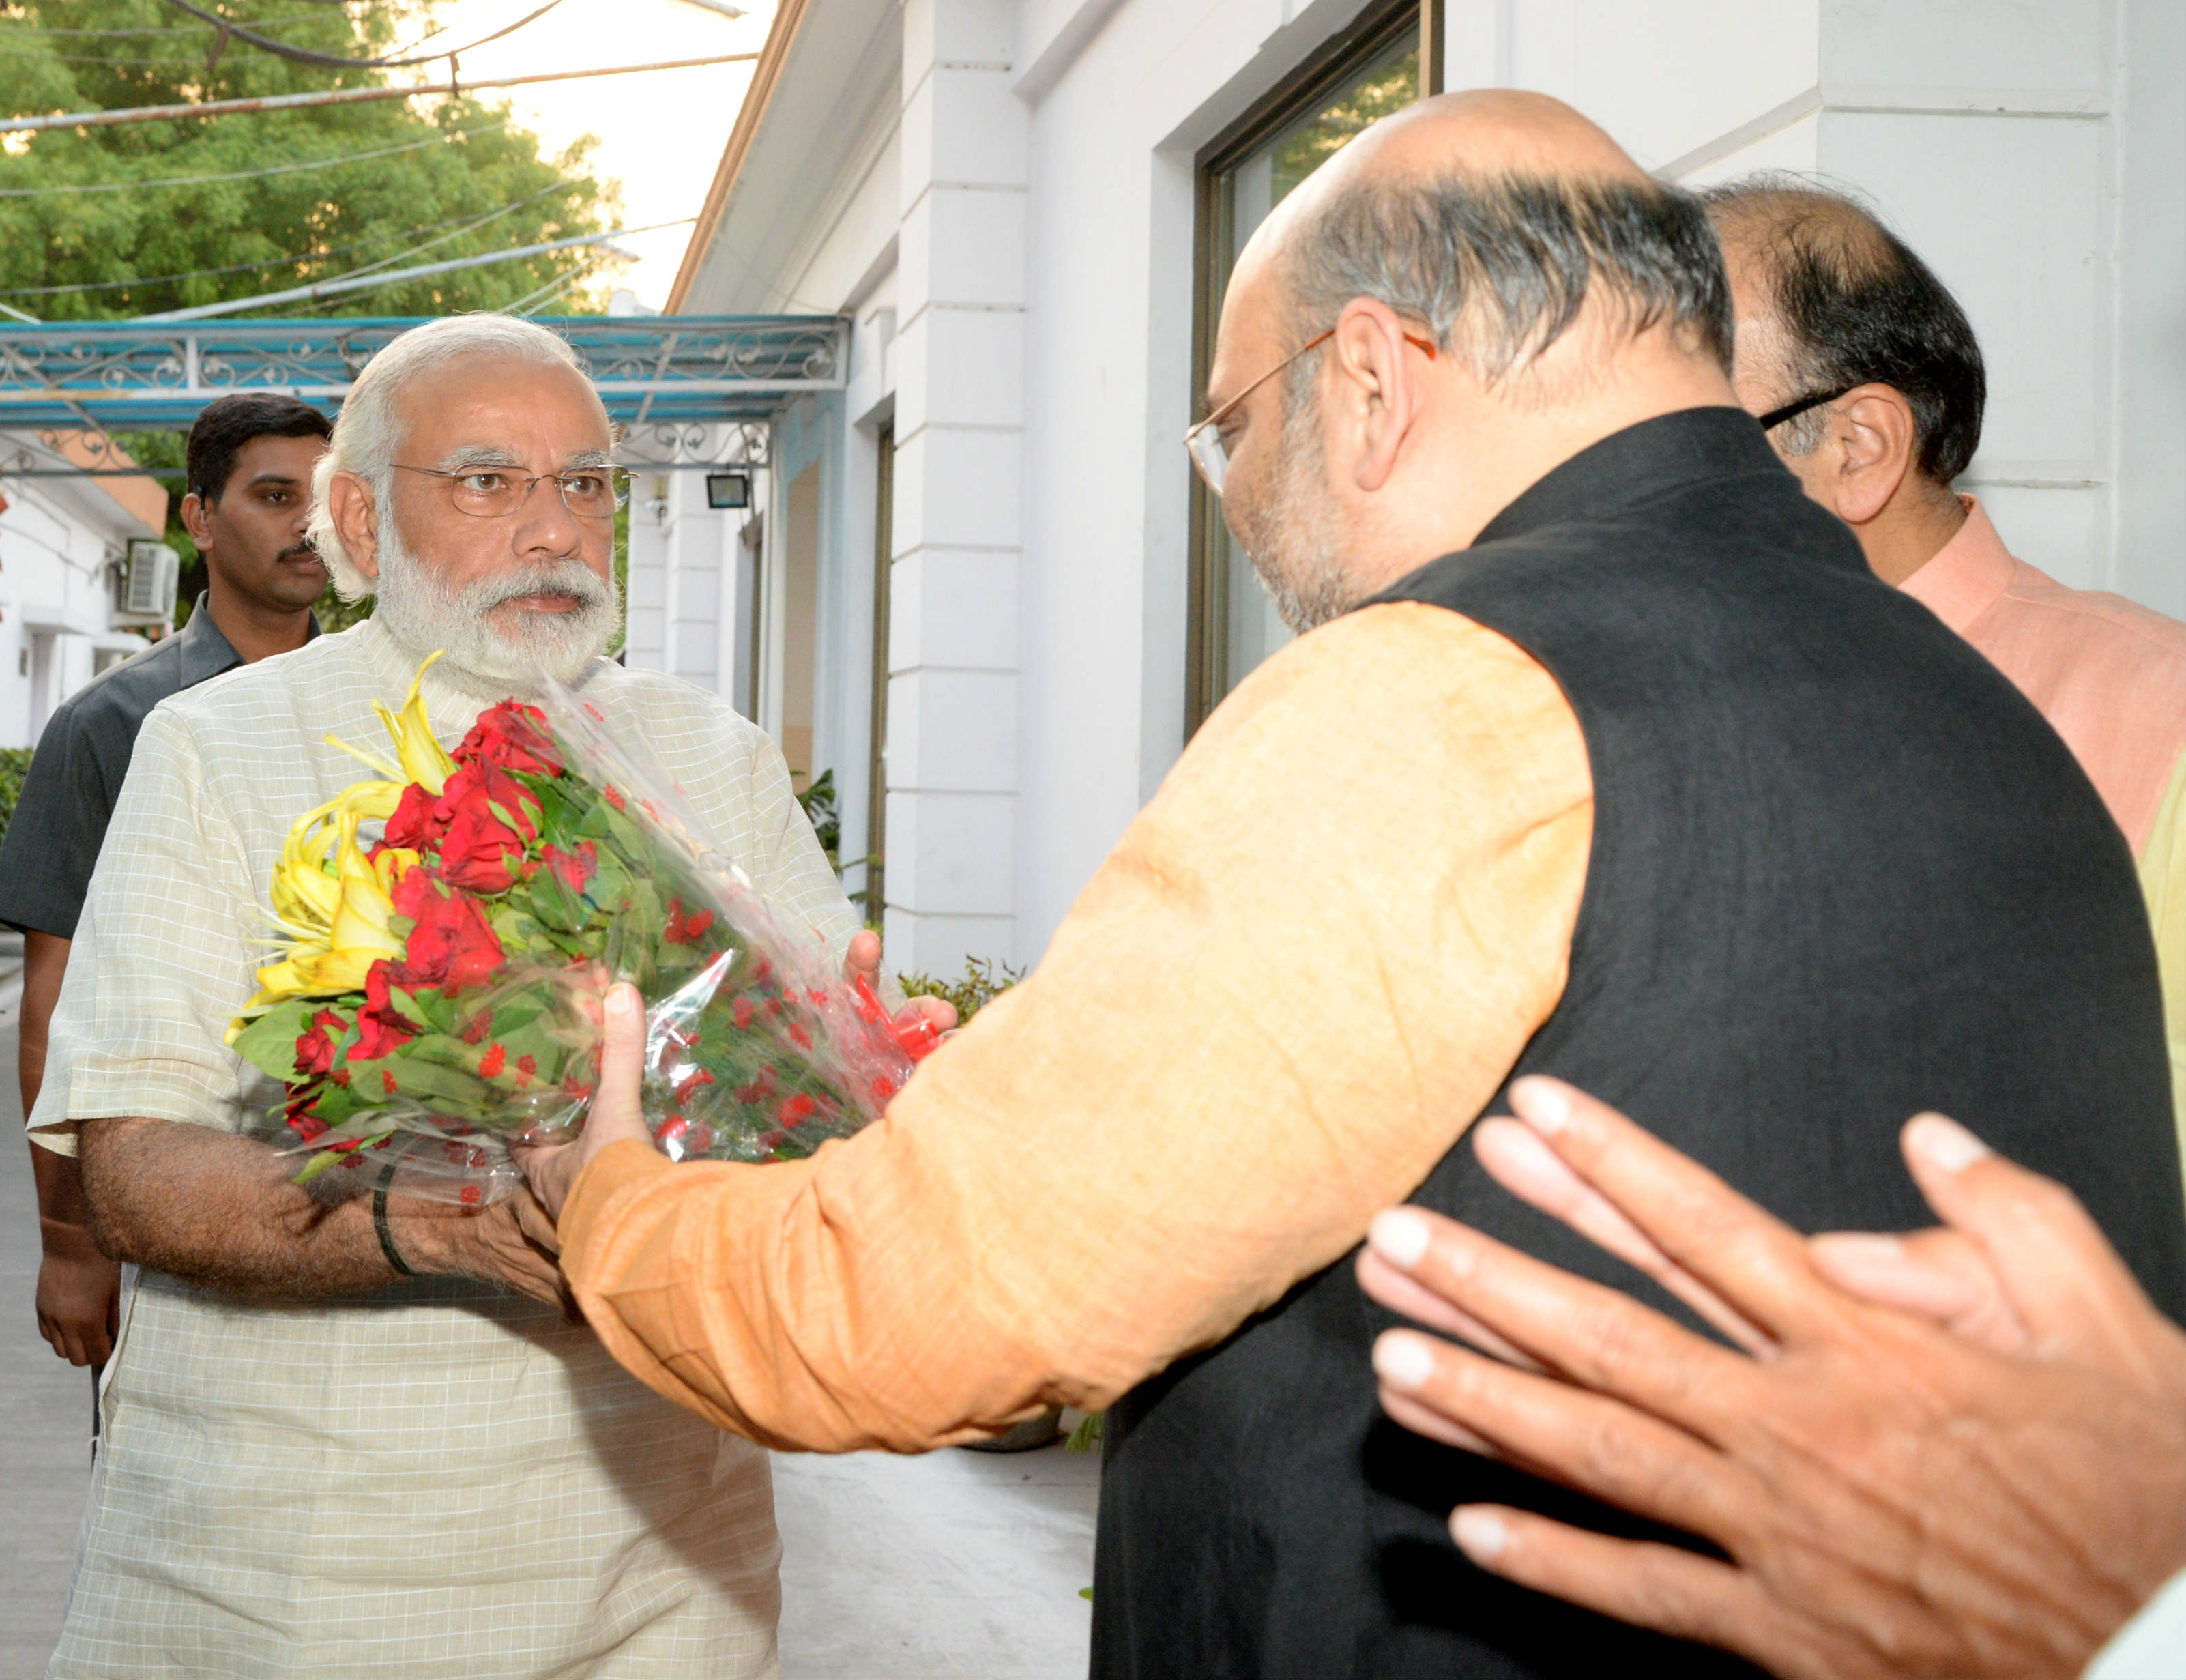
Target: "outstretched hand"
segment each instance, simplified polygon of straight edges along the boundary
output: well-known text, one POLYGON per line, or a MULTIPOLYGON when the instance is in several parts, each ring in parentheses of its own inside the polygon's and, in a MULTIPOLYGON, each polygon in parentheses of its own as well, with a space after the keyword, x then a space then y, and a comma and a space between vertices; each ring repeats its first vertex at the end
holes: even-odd
POLYGON ((1515 1464, 1713 1542, 1729 1562, 1666 1546, 1612 1539, 1507 1507, 1460 1507, 1451 1518, 1457 1542, 1480 1567, 1631 1622, 1731 1649, 1794 1680, 1892 1676, 2076 1677, 2097 1647, 2186 1559, 2186 1335, 2161 1318, 2070 1193, 1998 1157, 1953 1121, 1922 1115, 1904 1130, 1906 1160, 1946 1228, 1904 1236, 1802 1236, 1605 1105, 1554 1080, 1528 1079, 1512 1089, 1518 1119, 1483 1122, 1474 1148, 1499 1181, 1658 1280, 1740 1350, 1707 1340, 1619 1292, 1565 1274, 1439 1216, 1406 1207, 1380 1215, 1358 1273, 1377 1300, 1488 1351, 1488 1357, 1406 1329, 1385 1333, 1374 1351, 1385 1409, 1418 1432, 1515 1464))
MULTIPOLYGON (((616 983, 602 1000, 603 1036, 599 1086, 584 1127, 575 1140, 562 1144, 517 1146, 512 1152, 547 1213, 557 1221, 577 1176, 607 1147, 624 1139, 653 1142, 642 1113, 642 1088, 646 1039, 645 1010, 641 994, 629 983, 616 983)), ((921 1022, 936 1036, 956 1027, 957 1013, 945 1000, 920 997, 894 1018, 900 1035, 921 1022)), ((845 979, 877 986, 882 949, 878 936, 865 930, 852 938, 845 958, 845 979)))
POLYGON ((545 1146, 518 1146, 511 1151, 549 1216, 558 1221, 572 1185, 585 1166, 611 1144, 627 1139, 653 1143, 642 1106, 642 1084, 646 1042, 645 1009, 636 986, 619 981, 608 991, 602 1003, 603 1036, 599 1084, 583 1129, 574 1142, 545 1146))

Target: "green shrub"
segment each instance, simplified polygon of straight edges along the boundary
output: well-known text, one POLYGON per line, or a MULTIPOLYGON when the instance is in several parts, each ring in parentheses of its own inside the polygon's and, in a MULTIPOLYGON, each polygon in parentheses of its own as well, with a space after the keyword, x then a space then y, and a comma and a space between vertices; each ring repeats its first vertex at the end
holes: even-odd
POLYGON ((967 958, 963 979, 948 982, 922 973, 900 974, 898 980, 907 997, 935 996, 956 1007, 961 1025, 968 1022, 978 1009, 1023 978, 1023 970, 989 958, 967 958))
POLYGON ((805 789, 795 795, 831 866, 839 870, 840 822, 837 793, 831 768, 822 772, 805 789))
POLYGON ((3 839, 32 758, 32 748, 0 748, 0 839, 3 839))

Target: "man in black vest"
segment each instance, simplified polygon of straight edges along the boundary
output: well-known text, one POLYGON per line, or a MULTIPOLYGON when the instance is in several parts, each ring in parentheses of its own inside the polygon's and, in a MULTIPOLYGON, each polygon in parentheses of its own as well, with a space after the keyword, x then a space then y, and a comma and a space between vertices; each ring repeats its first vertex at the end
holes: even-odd
POLYGON ((1629 1531, 1630 1521, 1502 1465, 1408 1435, 1381 1415, 1368 1351, 1393 1317, 1365 1299, 1343 1261, 1388 1201, 1412 1200, 1584 1273, 1607 1268, 1583 1240, 1494 1189, 1460 1139, 1516 1074, 1550 1070, 1578 1081, 1801 1226, 1888 1229, 1921 1220, 1894 1144, 1907 1115, 1941 1107, 2078 1193, 2166 1312, 2186 1310, 2186 1255, 2153 951, 2126 846, 2063 744, 2010 685, 1926 611, 1875 579, 1845 526, 1802 494, 1729 385, 1730 300, 1706 215, 1552 99, 1503 92, 1430 100, 1368 131, 1278 207, 1232 275, 1195 458, 1300 639, 1251 676, 1202 731, 1060 926, 1035 972, 925 1064, 879 1124, 799 1164, 685 1171, 648 1149, 637 1115, 637 1014, 612 1014, 601 1101, 580 1143, 531 1162, 579 1300, 616 1357, 672 1398, 778 1447, 920 1448, 996 1430, 1052 1402, 1109 1406, 1093 1610, 1096 1680, 1326 1680, 1746 1672, 1740 1661, 1591 1615, 1467 1566, 1443 1526, 1452 1507, 1488 1501, 1629 1531))

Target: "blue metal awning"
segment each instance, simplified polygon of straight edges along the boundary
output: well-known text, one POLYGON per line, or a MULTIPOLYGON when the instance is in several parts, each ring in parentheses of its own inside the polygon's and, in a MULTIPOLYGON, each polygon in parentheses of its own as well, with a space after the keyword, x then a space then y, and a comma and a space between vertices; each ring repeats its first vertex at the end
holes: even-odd
MULTIPOLYGON (((373 353, 426 317, 0 324, 0 428, 78 428, 122 430, 185 430, 210 401, 238 391, 282 392, 322 407, 337 407, 373 353)), ((585 360, 614 419, 627 427, 731 424, 765 420, 803 393, 839 390, 844 383, 848 321, 832 316, 532 317, 569 340, 585 360)))

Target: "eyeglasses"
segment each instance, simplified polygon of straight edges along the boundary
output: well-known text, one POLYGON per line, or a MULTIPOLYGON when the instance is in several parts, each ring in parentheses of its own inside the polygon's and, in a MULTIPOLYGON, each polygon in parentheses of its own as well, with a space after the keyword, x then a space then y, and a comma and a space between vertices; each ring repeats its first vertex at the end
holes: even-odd
MULTIPOLYGON (((1244 389, 1188 430, 1184 441, 1194 464, 1207 486, 1218 498, 1222 496, 1229 461, 1226 442, 1219 424, 1258 388, 1288 368, 1293 362, 1333 338, 1336 329, 1331 329, 1308 341, 1292 354, 1250 383, 1244 389)), ((1438 352, 1431 341, 1407 333, 1404 339, 1433 359, 1438 352)))
POLYGON ((627 500, 627 475, 617 469, 603 467, 576 468, 559 474, 529 475, 502 468, 480 467, 453 471, 396 464, 397 469, 439 478, 447 485, 454 507, 461 513, 479 518, 502 518, 512 515, 525 506, 533 490, 541 481, 554 481, 568 511, 578 518, 594 520, 609 520, 627 500))
POLYGON ((1758 424, 1764 431, 1768 431, 1814 408, 1835 401, 1848 394, 1854 387, 1842 387, 1805 396, 1758 417, 1758 424))

